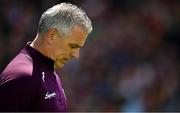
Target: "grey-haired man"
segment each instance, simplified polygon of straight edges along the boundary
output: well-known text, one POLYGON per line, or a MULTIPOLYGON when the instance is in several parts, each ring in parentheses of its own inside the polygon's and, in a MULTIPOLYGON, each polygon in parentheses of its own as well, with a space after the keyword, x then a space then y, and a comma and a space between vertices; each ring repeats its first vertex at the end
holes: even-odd
POLYGON ((91 22, 83 10, 74 5, 67 3, 62 3, 54 6, 43 13, 40 20, 37 35, 35 39, 31 42, 27 43, 24 49, 9 63, 0 76, 0 111, 57 111, 55 112, 63 111, 67 111, 67 106, 66 99, 63 87, 62 87, 60 78, 55 71, 55 69, 62 68, 65 63, 70 59, 79 57, 79 52, 80 48, 84 46, 85 41, 88 35, 92 30, 91 22))

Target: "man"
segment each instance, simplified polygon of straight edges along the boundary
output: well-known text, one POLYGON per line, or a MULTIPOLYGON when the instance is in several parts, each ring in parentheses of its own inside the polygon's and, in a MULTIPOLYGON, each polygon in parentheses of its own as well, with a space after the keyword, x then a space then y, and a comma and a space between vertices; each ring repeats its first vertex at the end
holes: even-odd
POLYGON ((59 77, 54 70, 63 67, 64 63, 73 58, 79 58, 79 50, 83 46, 88 35, 92 30, 91 22, 83 10, 79 9, 77 6, 67 3, 62 3, 57 5, 56 5, 44 12, 41 17, 36 38, 31 42, 27 43, 25 47, 7 66, 0 76, 0 111, 57 111, 67 111, 66 98, 59 77))

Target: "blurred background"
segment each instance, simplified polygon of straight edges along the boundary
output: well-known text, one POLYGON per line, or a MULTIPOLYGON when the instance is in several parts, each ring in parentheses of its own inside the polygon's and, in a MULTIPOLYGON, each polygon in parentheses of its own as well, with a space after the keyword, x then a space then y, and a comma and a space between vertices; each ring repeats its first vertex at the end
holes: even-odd
POLYGON ((150 111, 180 111, 180 71, 179 67, 180 63, 180 0, 0 0, 0 7, 0 72, 1 72, 12 59, 24 46, 28 41, 32 41, 36 35, 39 19, 41 15, 45 10, 54 5, 63 2, 69 2, 75 4, 85 10, 92 21, 93 27, 93 31, 89 36, 84 48, 82 48, 79 60, 73 60, 67 63, 64 68, 58 71, 61 76, 62 82, 64 87, 68 102, 69 111, 108 111, 135 112, 139 111, 143 112, 150 111))

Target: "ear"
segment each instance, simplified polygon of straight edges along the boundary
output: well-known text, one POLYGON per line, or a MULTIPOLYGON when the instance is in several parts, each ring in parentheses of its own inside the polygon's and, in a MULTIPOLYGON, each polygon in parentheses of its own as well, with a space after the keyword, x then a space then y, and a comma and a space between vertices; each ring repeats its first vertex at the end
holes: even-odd
POLYGON ((49 30, 47 31, 45 39, 48 44, 53 44, 57 35, 57 30, 53 28, 49 28, 51 29, 47 29, 49 30))

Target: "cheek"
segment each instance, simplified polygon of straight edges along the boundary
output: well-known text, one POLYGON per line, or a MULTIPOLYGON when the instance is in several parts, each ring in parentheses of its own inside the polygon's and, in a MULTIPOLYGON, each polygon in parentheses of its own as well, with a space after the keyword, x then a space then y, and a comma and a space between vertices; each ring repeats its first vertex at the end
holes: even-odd
POLYGON ((60 48, 56 48, 55 57, 56 55, 56 60, 62 60, 60 59, 65 58, 69 56, 70 52, 71 51, 67 48, 64 48, 60 47, 62 48, 58 47, 60 48))
POLYGON ((57 58, 59 59, 60 56, 61 58, 64 54, 65 53, 61 50, 57 50, 56 53, 55 53, 57 58))
POLYGON ((68 51, 68 49, 64 48, 58 48, 57 47, 56 52, 58 55, 63 55, 67 53, 68 51))

